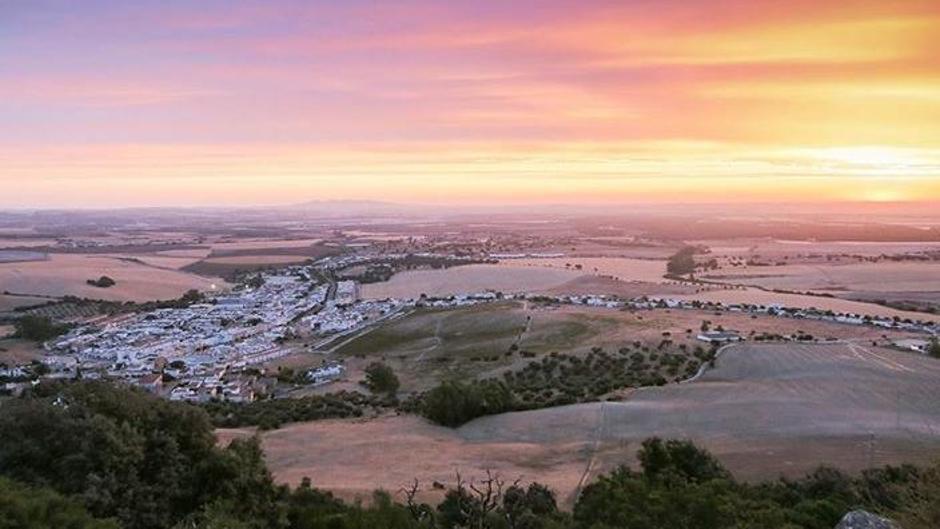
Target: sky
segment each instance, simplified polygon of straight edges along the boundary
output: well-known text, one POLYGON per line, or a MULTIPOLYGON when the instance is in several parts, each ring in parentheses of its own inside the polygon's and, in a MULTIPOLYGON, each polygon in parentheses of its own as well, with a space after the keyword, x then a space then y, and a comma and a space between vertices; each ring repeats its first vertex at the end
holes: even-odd
POLYGON ((937 1, 724 0, 362 1, 0 0, 0 208, 283 204, 319 200, 371 200, 443 204, 932 201, 940 203, 940 5, 937 1))

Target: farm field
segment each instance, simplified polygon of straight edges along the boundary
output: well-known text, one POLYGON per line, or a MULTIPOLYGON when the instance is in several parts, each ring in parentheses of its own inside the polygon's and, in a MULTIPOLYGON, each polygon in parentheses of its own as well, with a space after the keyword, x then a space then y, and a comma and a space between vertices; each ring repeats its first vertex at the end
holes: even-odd
POLYGON ((202 259, 208 256, 212 251, 208 248, 196 248, 192 249, 162 250, 145 255, 153 256, 179 258, 183 258, 202 259))
POLYGON ((123 254, 112 255, 116 259, 125 259, 136 260, 142 263, 153 267, 162 268, 173 270, 178 270, 190 265, 200 260, 202 258, 182 255, 166 255, 158 252, 150 254, 135 254, 131 255, 123 254))
POLYGON ((29 296, 13 296, 0 294, 0 312, 10 311, 16 308, 37 305, 47 302, 50 299, 46 298, 29 296))
POLYGON ((254 240, 247 239, 235 241, 221 241, 210 244, 212 252, 222 253, 229 251, 252 250, 265 250, 291 248, 306 248, 322 242, 322 239, 258 239, 254 240))
POLYGON ((428 389, 442 379, 452 377, 475 377, 512 363, 504 355, 526 330, 527 316, 520 303, 509 302, 499 304, 483 305, 454 310, 420 310, 406 317, 389 322, 342 346, 335 352, 353 367, 381 359, 394 368, 402 381, 404 391, 415 391, 428 389), (483 357, 499 357, 496 361, 479 361, 483 357))
POLYGON ((51 254, 48 260, 25 263, 0 263, 0 292, 8 291, 13 293, 56 297, 66 295, 120 301, 142 301, 177 298, 190 289, 207 290, 225 287, 225 283, 219 279, 207 278, 180 271, 163 269, 136 262, 98 255, 66 254, 51 254), (110 288, 99 288, 86 284, 87 279, 95 279, 105 274, 114 279, 118 284, 110 288))
POLYGON ((828 292, 835 295, 877 291, 913 292, 935 289, 940 272, 940 262, 880 262, 876 263, 833 264, 800 264, 719 270, 700 277, 706 279, 776 289, 803 291, 828 292))
POLYGON ((499 262, 500 266, 515 267, 528 267, 570 270, 574 269, 587 274, 609 276, 619 280, 658 283, 663 281, 663 276, 666 272, 666 261, 615 257, 565 257, 561 258, 541 258, 507 259, 499 262))
POLYGON ((940 321, 940 315, 919 312, 903 311, 871 303, 838 298, 816 296, 799 294, 779 293, 753 288, 725 289, 712 290, 695 294, 674 296, 678 299, 696 299, 704 301, 720 302, 726 304, 751 304, 768 305, 779 304, 787 307, 804 308, 815 308, 832 311, 865 315, 906 318, 914 320, 935 321, 940 321))
POLYGON ((466 379, 495 377, 510 369, 517 370, 536 358, 555 352, 582 356, 599 347, 613 353, 638 341, 656 348, 666 337, 677 346, 685 346, 689 352, 703 344, 694 338, 705 320, 713 326, 736 330, 745 336, 765 334, 776 335, 808 334, 821 339, 858 339, 886 344, 891 339, 906 337, 906 333, 870 328, 765 316, 753 318, 746 314, 664 309, 634 313, 582 306, 544 306, 532 303, 504 302, 451 310, 420 310, 408 316, 388 322, 343 345, 334 353, 344 359, 351 373, 359 371, 372 361, 382 360, 392 367, 401 379, 403 392, 423 391, 448 378, 466 379), (506 355, 513 345, 536 356, 506 355))
POLYGON ((818 254, 877 256, 940 250, 940 242, 880 242, 850 241, 838 242, 796 241, 765 239, 729 239, 725 240, 704 240, 694 241, 695 244, 707 246, 715 256, 735 256, 744 257, 756 255, 769 258, 776 258, 786 256, 818 254))
MULTIPOLYGON (((727 349, 714 368, 695 382, 636 390, 627 401, 583 404, 480 418, 454 430, 438 427, 414 416, 387 416, 372 420, 326 421, 291 425, 262 435, 269 464, 279 481, 297 484, 304 475, 344 497, 366 497, 376 486, 394 491, 416 478, 428 485, 433 481, 453 483, 455 468, 465 476, 478 476, 489 468, 510 479, 538 480, 557 490, 563 503, 569 504, 581 484, 624 463, 631 463, 640 441, 651 436, 689 438, 713 451, 739 478, 750 479, 800 475, 824 463, 853 472, 869 466, 905 462, 927 463, 940 455, 940 411, 931 402, 940 380, 940 360, 847 342, 834 344, 737 345, 727 349)), ((222 430, 220 440, 252 433, 248 430, 222 430)))
POLYGON ((405 298, 416 298, 423 294, 434 297, 439 297, 467 293, 476 293, 490 290, 511 293, 543 290, 561 285, 583 274, 569 270, 551 268, 513 267, 498 265, 476 264, 459 266, 446 269, 406 271, 395 275, 387 282, 362 285, 362 297, 368 299, 405 298))
POLYGON ((231 280, 240 273, 293 264, 301 264, 311 260, 339 253, 336 248, 318 244, 319 240, 309 239, 305 240, 268 240, 220 243, 213 246, 210 255, 184 266, 186 271, 208 277, 223 277, 231 280))
POLYGON ((48 257, 46 253, 24 250, 2 250, 0 253, 0 264, 9 263, 39 261, 47 259, 48 257))
MULTIPOLYGON (((661 245, 653 245, 637 244, 633 237, 609 237, 599 236, 577 240, 574 247, 570 252, 574 259, 581 258, 575 256, 617 258, 652 259, 665 260, 677 251, 681 245, 668 243, 661 245)), ((559 248, 567 253, 569 249, 559 248)))
POLYGON ((595 295, 600 294, 616 296, 626 299, 630 299, 645 296, 673 297, 679 295, 688 295, 702 291, 704 287, 687 282, 667 281, 654 283, 648 282, 625 281, 605 276, 586 275, 574 279, 561 285, 544 290, 538 293, 555 296, 568 295, 595 295))
POLYGON ((53 239, 29 238, 10 238, 0 237, 0 248, 9 249, 15 248, 20 249, 27 249, 33 247, 40 247, 54 245, 57 241, 53 239))
POLYGON ((281 265, 303 263, 308 259, 304 256, 288 255, 235 255, 237 256, 214 257, 209 257, 199 262, 209 265, 215 264, 224 265, 281 265))

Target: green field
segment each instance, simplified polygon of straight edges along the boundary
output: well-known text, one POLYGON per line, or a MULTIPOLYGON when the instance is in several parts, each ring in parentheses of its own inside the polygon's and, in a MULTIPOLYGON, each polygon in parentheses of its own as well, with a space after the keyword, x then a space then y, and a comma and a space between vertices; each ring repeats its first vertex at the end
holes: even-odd
POLYGON ((412 385, 423 386, 422 381, 432 381, 450 376, 473 376, 497 367, 508 365, 511 361, 506 354, 526 328, 527 316, 518 304, 507 303, 472 307, 454 310, 421 310, 405 318, 384 325, 345 345, 335 353, 341 356, 374 359, 380 358, 389 363, 402 376, 407 390, 412 385))
POLYGON ((404 391, 423 390, 446 378, 467 379, 500 375, 504 370, 521 368, 532 360, 533 354, 541 356, 554 352, 585 354, 595 347, 620 347, 634 340, 634 333, 645 325, 615 312, 587 309, 546 310, 542 308, 534 310, 518 302, 503 302, 450 310, 422 309, 404 318, 387 323, 339 348, 335 353, 351 362, 367 362, 379 359, 391 365, 402 379, 404 391))
POLYGON ((592 313, 567 313, 541 313, 534 316, 530 328, 519 343, 520 349, 539 353, 562 352, 569 352, 588 349, 599 344, 602 335, 615 332, 619 329, 629 326, 615 316, 592 313))
POLYGON ((486 356, 505 353, 526 328, 526 316, 516 303, 501 303, 454 310, 421 309, 405 318, 385 325, 343 346, 337 351, 341 355, 362 355, 373 356, 377 354, 392 357, 411 356, 424 353, 424 358, 444 356, 451 358, 486 356))

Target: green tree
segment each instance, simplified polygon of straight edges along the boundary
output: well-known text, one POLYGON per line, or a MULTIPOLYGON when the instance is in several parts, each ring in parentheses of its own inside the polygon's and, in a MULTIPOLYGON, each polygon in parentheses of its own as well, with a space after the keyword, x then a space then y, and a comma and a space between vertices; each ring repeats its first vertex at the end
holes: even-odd
POLYGON ((718 479, 726 479, 731 476, 714 457, 706 451, 699 448, 689 441, 677 440, 664 440, 657 438, 652 438, 644 441, 638 455, 645 476, 649 479, 665 479, 676 478, 688 482, 702 482, 718 479))
POLYGON ((117 518, 126 529, 167 528, 220 493, 211 471, 231 457, 216 448, 213 429, 205 412, 193 406, 176 404, 153 397, 141 391, 112 386, 102 382, 84 382, 65 385, 41 383, 34 396, 4 403, 0 419, 0 474, 35 486, 48 486, 66 495, 80 495, 91 514, 100 518, 117 518))
POLYGON ((66 498, 49 489, 43 488, 28 487, 4 478, 0 477, 0 529, 119 529, 114 521, 94 519, 80 503, 66 498))
POLYGON ((937 338, 932 338, 930 344, 928 347, 928 354, 935 358, 940 358, 940 342, 937 338))
POLYGON ((893 517, 899 522, 899 526, 908 529, 931 529, 940 527, 940 464, 917 474, 916 486, 903 489, 901 499, 895 507, 893 517))
POLYGON ((554 492, 544 485, 537 483, 532 483, 526 488, 516 485, 509 487, 504 494, 502 502, 502 513, 511 529, 543 529, 549 522, 560 518, 554 492))
POLYGON ((463 383, 455 381, 444 381, 425 395, 421 409, 422 415, 438 424, 451 427, 456 427, 478 417, 505 412, 513 409, 515 405, 515 399, 509 388, 501 382, 493 381, 485 381, 470 383, 463 383))
POLYGON ((203 298, 202 294, 196 289, 187 290, 181 297, 180 302, 186 306, 200 302, 203 298))
POLYGON ((14 321, 15 337, 40 342, 46 341, 61 335, 68 331, 69 325, 55 324, 49 317, 34 315, 26 315, 14 321))
POLYGON ((87 280, 87 283, 90 285, 101 288, 108 288, 116 285, 116 281, 108 276, 102 276, 95 280, 87 280))
POLYGON ((692 246, 684 246, 677 253, 670 257, 667 263, 667 272, 671 275, 684 275, 693 273, 696 267, 696 263, 693 256, 696 252, 696 248, 692 246))
POLYGON ((381 362, 374 362, 365 368, 366 378, 366 386, 372 391, 376 393, 385 393, 393 396, 398 390, 400 386, 400 382, 391 367, 381 362))

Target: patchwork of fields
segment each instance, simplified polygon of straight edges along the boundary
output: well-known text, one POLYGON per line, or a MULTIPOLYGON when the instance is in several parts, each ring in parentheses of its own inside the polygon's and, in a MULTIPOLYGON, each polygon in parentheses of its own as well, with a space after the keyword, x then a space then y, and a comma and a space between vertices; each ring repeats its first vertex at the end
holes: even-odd
POLYGON ((175 299, 190 289, 211 290, 214 284, 217 288, 225 287, 225 282, 218 278, 204 277, 170 268, 156 266, 131 258, 100 255, 63 254, 50 254, 46 260, 23 263, 0 263, 0 292, 8 291, 17 294, 60 297, 65 295, 119 301, 141 301, 175 299), (90 279, 96 279, 104 275, 113 278, 117 284, 109 288, 98 288, 85 283, 90 279))
MULTIPOLYGON (((728 347, 715 366, 693 382, 641 388, 626 383, 590 396, 613 400, 486 416, 454 429, 436 426, 414 415, 298 423, 263 434, 264 448, 277 480, 297 484, 304 476, 344 497, 367 496, 376 486, 394 491, 415 479, 452 485, 455 470, 472 477, 492 468, 508 478, 541 481, 554 488, 568 505, 584 484, 621 464, 632 463, 638 443, 651 436, 689 438, 707 447, 741 478, 752 479, 801 474, 824 462, 851 471, 889 463, 926 462, 940 455, 940 409, 933 405, 940 382, 940 361, 883 347, 903 335, 900 331, 739 313, 698 310, 622 311, 584 306, 507 301, 452 309, 419 309, 342 338, 328 356, 345 363, 345 379, 315 391, 359 390, 364 368, 378 359, 390 365, 401 380, 401 396, 428 390, 444 379, 473 380, 504 377, 560 353, 588 365, 592 353, 627 358, 635 352, 654 375, 663 369, 656 357, 686 354, 678 370, 658 383, 685 379, 700 367, 691 357, 700 327, 735 329, 744 336, 805 334, 832 341, 825 344, 742 344, 728 347)), ((800 307, 933 321, 940 316, 899 310, 844 298, 874 296, 886 291, 934 298, 937 266, 934 262, 799 264, 716 270, 709 279, 750 288, 664 280, 666 249, 658 247, 629 259, 622 255, 508 260, 497 265, 475 264, 436 270, 422 269, 399 272, 386 282, 361 285, 364 299, 440 297, 485 291, 666 297, 800 307), (834 297, 769 292, 774 288, 831 293, 834 297)), ((24 296, 0 296, 0 311, 68 294, 92 298, 141 301, 175 298, 189 289, 223 288, 235 273, 304 262, 340 251, 318 239, 236 240, 150 252, 48 253, 8 249, 6 262, 0 262, 0 288, 24 296), (85 282, 105 274, 117 280, 115 287, 101 289, 85 282)), ((773 242, 711 248, 732 255, 792 255, 797 244, 773 242)), ((13 339, 3 343, 5 359, 29 360, 39 351, 13 339)), ((321 364, 323 355, 298 353, 298 370, 321 364)), ((220 431, 221 440, 255 433, 246 429, 220 431)), ((590 387, 599 388, 608 370, 590 379, 590 387)), ((864 247, 860 254, 887 248, 864 247)), ((555 390, 538 386, 537 394, 555 390)))
POLYGON ((914 292, 920 291, 940 276, 940 263, 930 262, 891 262, 887 263, 860 263, 831 265, 819 264, 800 264, 764 267, 752 267, 740 270, 722 270, 702 276, 705 279, 719 280, 774 289, 838 293, 847 292, 875 292, 879 291, 914 292))
POLYGON ((666 260, 662 259, 657 260, 616 257, 566 257, 562 258, 538 258, 512 259, 501 261, 500 265, 510 267, 524 267, 560 269, 581 271, 587 274, 609 276, 622 281, 657 283, 662 282, 663 277, 666 273, 666 260))
POLYGON ((689 353, 702 344, 694 338, 703 323, 739 331, 745 336, 806 334, 822 339, 855 339, 886 344, 885 334, 891 339, 906 337, 904 333, 867 327, 836 325, 830 323, 763 316, 756 319, 745 313, 682 310, 678 311, 663 310, 632 312, 582 306, 548 306, 530 302, 507 301, 454 309, 423 309, 377 327, 342 345, 337 352, 354 372, 377 359, 388 363, 402 379, 402 390, 406 392, 426 390, 447 378, 465 379, 495 377, 510 369, 519 369, 532 360, 553 352, 583 356, 598 347, 612 353, 639 342, 654 349, 666 338, 670 344, 669 349, 681 347, 689 353), (509 354, 510 347, 527 354, 509 354))
MULTIPOLYGON (((711 449, 737 476, 750 479, 801 474, 823 463, 854 471, 874 465, 905 462, 927 462, 940 455, 940 410, 933 403, 940 380, 940 362, 920 356, 846 342, 826 345, 736 345, 726 350, 715 367, 696 382, 637 390, 627 401, 585 404, 484 417, 455 430, 434 426, 414 416, 394 416, 362 421, 325 421, 292 425, 262 436, 269 462, 279 481, 295 483, 310 475, 318 485, 347 497, 364 496, 376 486, 395 491, 416 477, 425 482, 452 483, 455 469, 467 477, 492 469, 508 477, 542 481, 559 491, 561 499, 570 502, 580 484, 623 463, 630 463, 639 442, 650 436, 689 438, 711 449)), ((251 433, 243 430, 221 431, 222 439, 251 433)))

